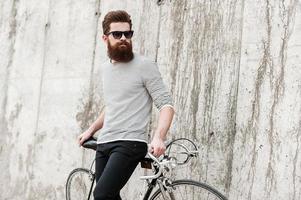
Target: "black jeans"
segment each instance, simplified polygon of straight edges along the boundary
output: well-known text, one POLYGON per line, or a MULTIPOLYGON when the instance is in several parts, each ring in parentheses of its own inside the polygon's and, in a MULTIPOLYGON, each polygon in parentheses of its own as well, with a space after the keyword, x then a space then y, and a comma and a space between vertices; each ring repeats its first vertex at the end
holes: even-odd
POLYGON ((147 144, 143 142, 131 141, 117 141, 97 145, 95 167, 96 182, 96 186, 94 192, 93 192, 95 200, 121 200, 120 191, 129 179, 136 167, 140 160, 144 158, 147 152, 147 144))

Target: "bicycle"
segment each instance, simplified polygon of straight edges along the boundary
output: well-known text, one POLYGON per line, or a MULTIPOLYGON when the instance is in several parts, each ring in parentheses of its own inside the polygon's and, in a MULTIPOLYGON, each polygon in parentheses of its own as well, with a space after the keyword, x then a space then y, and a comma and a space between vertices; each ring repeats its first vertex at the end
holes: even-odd
MULTIPOLYGON (((167 200, 175 200, 182 199, 187 200, 191 199, 204 200, 227 200, 227 198, 219 191, 208 184, 188 179, 184 179, 176 180, 168 175, 174 169, 178 166, 186 164, 193 158, 198 156, 197 146, 190 140, 185 138, 173 139, 166 144, 166 150, 164 155, 158 158, 157 158, 150 153, 140 162, 142 168, 151 169, 153 170, 153 175, 145 176, 139 178, 147 181, 147 190, 144 195, 143 200, 156 200, 160 199, 167 200), (192 149, 192 150, 187 146, 189 145, 192 149), (157 187, 157 190, 153 190, 157 187)), ((66 200, 79 200, 90 199, 95 181, 95 175, 92 169, 95 160, 93 160, 90 169, 78 168, 72 170, 68 177, 66 184, 66 200)), ((93 137, 84 142, 83 147, 86 148, 96 150, 97 145, 96 143, 96 139, 93 137)))

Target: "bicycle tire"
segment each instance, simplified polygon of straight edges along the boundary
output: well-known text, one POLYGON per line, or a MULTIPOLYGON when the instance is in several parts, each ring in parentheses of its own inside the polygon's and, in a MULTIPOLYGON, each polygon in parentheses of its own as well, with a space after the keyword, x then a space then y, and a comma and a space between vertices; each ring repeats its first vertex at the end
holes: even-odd
POLYGON ((92 196, 91 190, 92 191, 95 178, 95 176, 90 170, 83 168, 77 168, 73 170, 72 170, 69 175, 67 179, 66 186, 66 200, 89 200, 88 196, 90 192, 91 196, 92 196))
MULTIPOLYGON (((191 180, 187 180, 183 179, 184 180, 177 180, 172 182, 171 187, 173 191, 179 190, 185 191, 182 193, 180 192, 180 194, 175 196, 174 192, 172 192, 172 196, 174 196, 169 198, 173 200, 183 199, 187 200, 191 199, 204 200, 227 200, 227 198, 217 190, 214 188, 204 183, 199 182, 191 180), (187 189, 188 186, 194 188, 191 190, 187 189), (184 195, 188 195, 187 196, 183 196, 183 194, 184 192, 184 195)), ((150 198, 150 200, 157 200, 164 199, 160 189, 158 189, 150 198)))

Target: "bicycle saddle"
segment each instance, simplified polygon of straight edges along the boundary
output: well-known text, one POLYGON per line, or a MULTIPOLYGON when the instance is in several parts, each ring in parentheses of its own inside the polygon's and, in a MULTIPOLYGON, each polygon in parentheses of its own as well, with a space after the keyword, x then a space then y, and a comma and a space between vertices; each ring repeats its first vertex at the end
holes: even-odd
POLYGON ((97 139, 93 137, 91 137, 85 141, 82 146, 85 148, 96 150, 97 148, 97 139))

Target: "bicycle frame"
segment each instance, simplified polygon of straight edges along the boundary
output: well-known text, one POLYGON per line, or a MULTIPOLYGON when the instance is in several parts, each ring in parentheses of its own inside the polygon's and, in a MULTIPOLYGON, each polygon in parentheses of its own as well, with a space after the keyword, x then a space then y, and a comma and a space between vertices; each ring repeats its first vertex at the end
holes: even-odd
POLYGON ((148 200, 151 194, 151 193, 155 187, 157 183, 157 179, 154 179, 149 183, 148 188, 143 198, 143 200, 148 200))

